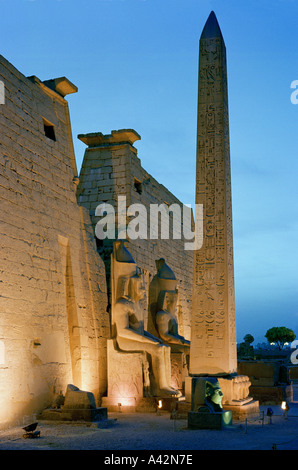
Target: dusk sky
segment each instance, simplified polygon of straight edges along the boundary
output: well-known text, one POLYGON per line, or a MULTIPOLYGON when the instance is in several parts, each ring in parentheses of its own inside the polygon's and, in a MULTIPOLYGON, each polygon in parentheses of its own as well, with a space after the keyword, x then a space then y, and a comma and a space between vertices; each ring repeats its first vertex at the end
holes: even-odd
POLYGON ((216 14, 227 48, 234 241, 236 316, 237 340, 241 341, 247 332, 253 335, 256 343, 266 341, 264 335, 271 326, 285 326, 293 329, 298 338, 297 176, 298 172, 297 138, 298 132, 298 105, 291 101, 291 83, 298 79, 298 2, 294 0, 7 0, 1 0, 0 53, 26 76, 35 75, 41 80, 65 76, 78 87, 78 93, 68 96, 77 166, 79 172, 86 146, 76 138, 78 134, 92 132, 110 133, 114 129, 132 128, 141 135, 141 140, 135 143, 143 167, 185 204, 194 204, 195 183, 197 99, 199 38, 211 10, 216 14))

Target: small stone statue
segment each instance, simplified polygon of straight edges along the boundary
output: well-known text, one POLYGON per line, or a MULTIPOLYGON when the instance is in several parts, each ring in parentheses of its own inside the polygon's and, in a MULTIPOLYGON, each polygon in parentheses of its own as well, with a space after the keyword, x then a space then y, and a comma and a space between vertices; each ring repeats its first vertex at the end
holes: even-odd
POLYGON ((222 402, 223 394, 219 385, 218 381, 212 383, 208 381, 207 381, 205 385, 205 403, 208 408, 210 412, 222 412, 222 402))

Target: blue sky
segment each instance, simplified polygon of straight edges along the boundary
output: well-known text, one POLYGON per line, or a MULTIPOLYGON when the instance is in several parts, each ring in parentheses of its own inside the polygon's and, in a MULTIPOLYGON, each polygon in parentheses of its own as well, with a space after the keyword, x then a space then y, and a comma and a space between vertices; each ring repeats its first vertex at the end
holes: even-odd
POLYGON ((227 50, 230 124, 234 241, 237 337, 240 342, 246 333, 252 333, 256 342, 265 341, 264 335, 271 326, 286 326, 293 329, 298 338, 297 213, 297 150, 298 106, 291 103, 291 82, 298 79, 298 1, 292 0, 0 0, 0 53, 25 75, 36 75, 42 80, 65 76, 78 87, 79 93, 68 96, 77 164, 80 169, 85 147, 77 138, 79 133, 96 132, 110 133, 111 129, 134 128, 143 139, 135 144, 144 168, 186 204, 194 204, 195 181, 198 57, 199 37, 210 11, 215 11, 223 34, 227 50))

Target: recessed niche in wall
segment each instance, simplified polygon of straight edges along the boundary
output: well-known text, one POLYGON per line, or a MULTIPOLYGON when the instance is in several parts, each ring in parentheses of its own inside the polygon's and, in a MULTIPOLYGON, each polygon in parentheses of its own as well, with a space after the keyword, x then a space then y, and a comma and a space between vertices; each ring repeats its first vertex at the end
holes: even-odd
POLYGON ((142 185, 141 181, 137 180, 139 179, 134 178, 134 187, 136 191, 140 194, 142 194, 142 185))
POLYGON ((43 117, 44 130, 45 136, 54 141, 56 141, 56 139, 54 125, 44 118, 43 117))

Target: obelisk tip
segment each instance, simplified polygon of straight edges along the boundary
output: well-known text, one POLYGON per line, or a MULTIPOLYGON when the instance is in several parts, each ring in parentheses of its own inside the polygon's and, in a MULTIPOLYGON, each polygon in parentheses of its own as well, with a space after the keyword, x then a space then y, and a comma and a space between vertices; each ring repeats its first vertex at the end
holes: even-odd
POLYGON ((206 22, 201 35, 201 39, 222 38, 223 38, 217 19, 215 14, 212 10, 206 22))

